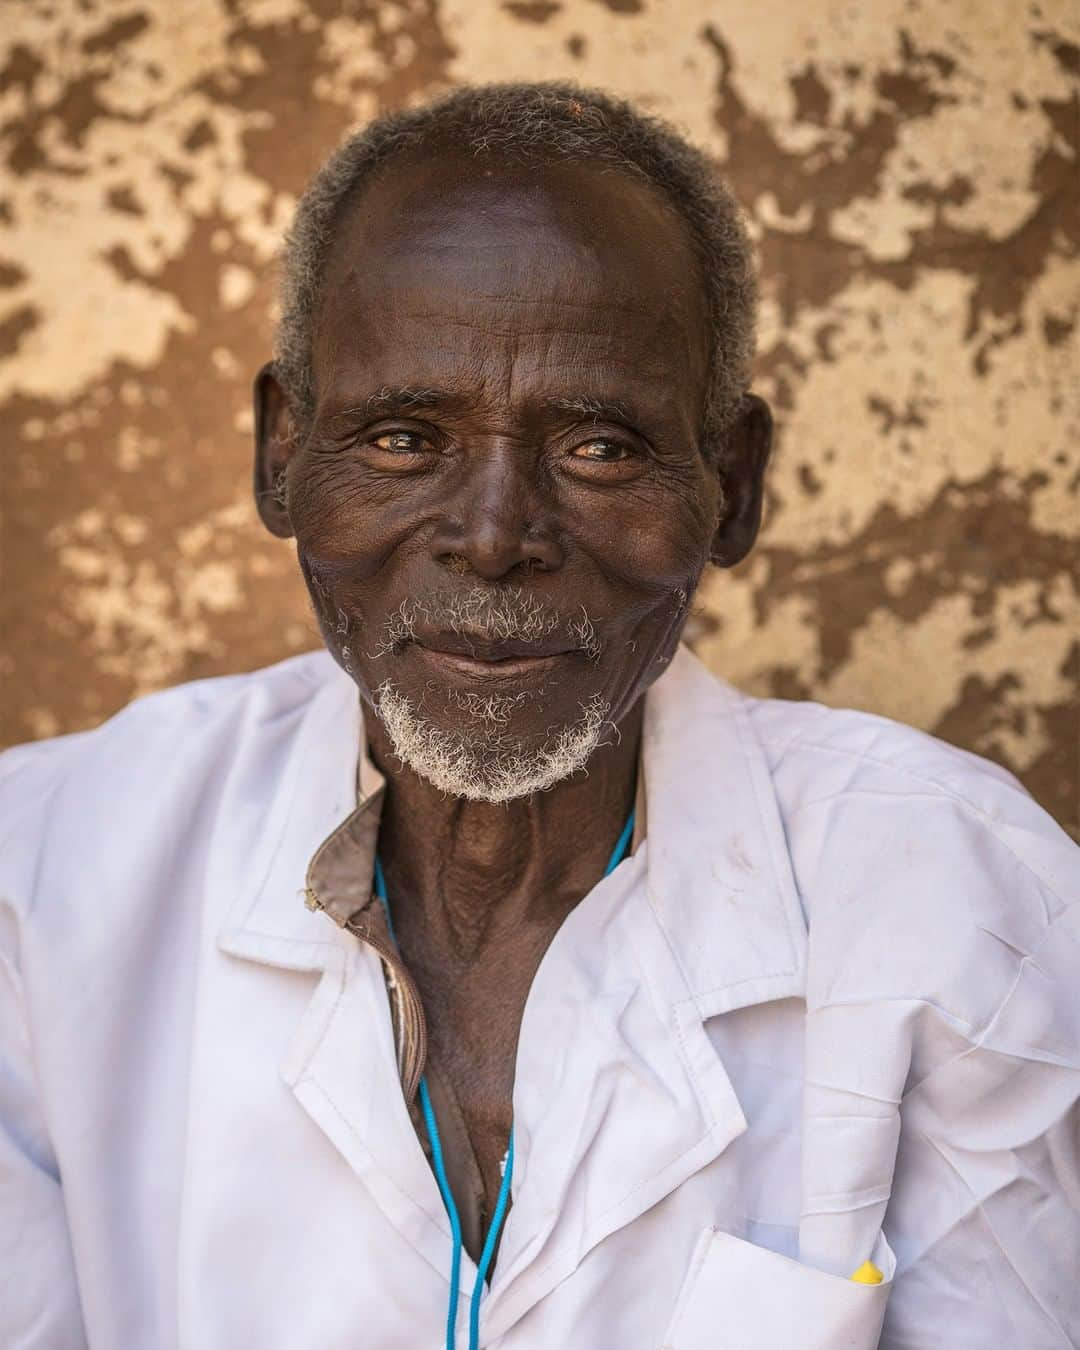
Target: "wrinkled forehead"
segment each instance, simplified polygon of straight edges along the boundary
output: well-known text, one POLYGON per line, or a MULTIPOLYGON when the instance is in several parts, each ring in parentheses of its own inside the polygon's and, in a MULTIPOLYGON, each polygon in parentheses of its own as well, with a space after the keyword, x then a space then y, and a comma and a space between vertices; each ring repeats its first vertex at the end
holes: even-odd
POLYGON ((369 326, 372 311, 428 315, 432 324, 460 322, 463 313, 498 336, 534 334, 556 316, 559 329, 586 337, 605 332, 633 345, 633 331, 676 346, 670 357, 702 373, 707 362, 707 301, 701 271, 685 222, 656 188, 624 172, 592 164, 556 163, 529 167, 450 153, 398 161, 355 196, 339 218, 326 267, 316 337, 316 366, 340 354, 342 331, 369 326))

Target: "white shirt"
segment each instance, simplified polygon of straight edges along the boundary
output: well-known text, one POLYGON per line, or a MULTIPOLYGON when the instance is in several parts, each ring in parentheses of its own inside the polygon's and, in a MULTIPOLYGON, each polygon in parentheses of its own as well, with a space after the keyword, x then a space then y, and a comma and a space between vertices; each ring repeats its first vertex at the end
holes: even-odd
MULTIPOLYGON (((643 750, 647 836, 571 913, 544 956, 525 1007, 516 1066, 513 1202, 481 1318, 481 1344, 503 1350, 870 1350, 911 1350, 1037 1350, 1080 1345, 1080 868, 1077 849, 1004 770, 878 717, 740 696, 683 650, 647 697, 643 750), (846 1278, 869 1256, 888 1277, 876 1287, 846 1278)), ((140 700, 95 731, 17 748, 0 757, 0 1345, 6 1350, 338 1350, 439 1350, 443 1343, 450 1249, 448 1219, 401 1093, 386 983, 374 952, 302 901, 313 852, 355 807, 362 714, 354 685, 322 651, 243 676, 196 682, 140 700)), ((474 1266, 464 1258, 458 1329, 464 1347, 474 1266)))

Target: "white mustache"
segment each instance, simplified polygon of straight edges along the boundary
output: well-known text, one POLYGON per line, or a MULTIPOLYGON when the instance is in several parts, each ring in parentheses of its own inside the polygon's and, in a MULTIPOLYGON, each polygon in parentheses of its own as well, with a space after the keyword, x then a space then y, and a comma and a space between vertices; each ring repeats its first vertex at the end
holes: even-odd
POLYGON ((419 622, 462 636, 494 641, 540 642, 559 631, 565 633, 573 649, 582 651, 591 660, 598 660, 604 645, 584 605, 577 614, 567 617, 543 602, 539 597, 521 587, 489 588, 477 586, 465 591, 455 591, 408 599, 386 620, 380 644, 371 655, 372 659, 397 652, 407 642, 415 637, 419 622))

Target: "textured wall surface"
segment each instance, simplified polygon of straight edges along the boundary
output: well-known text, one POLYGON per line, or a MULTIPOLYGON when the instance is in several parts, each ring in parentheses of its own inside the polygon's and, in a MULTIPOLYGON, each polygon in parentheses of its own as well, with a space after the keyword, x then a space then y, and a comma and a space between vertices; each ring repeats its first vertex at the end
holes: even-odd
POLYGON ((781 432, 763 543, 742 569, 709 578, 692 622, 695 647, 715 668, 749 690, 867 708, 913 723, 1009 765, 1051 811, 1076 829, 1078 784, 1080 394, 1078 317, 1080 9, 1075 0, 405 0, 366 4, 294 0, 8 0, 1 31, 0 338, 4 468, 3 740, 23 740, 93 725, 138 693, 210 673, 246 669, 319 644, 289 548, 260 534, 249 498, 250 376, 268 352, 274 310, 274 254, 299 188, 343 132, 374 114, 465 81, 569 76, 608 87, 670 117, 710 151, 751 213, 765 277, 758 387, 778 409, 781 432))

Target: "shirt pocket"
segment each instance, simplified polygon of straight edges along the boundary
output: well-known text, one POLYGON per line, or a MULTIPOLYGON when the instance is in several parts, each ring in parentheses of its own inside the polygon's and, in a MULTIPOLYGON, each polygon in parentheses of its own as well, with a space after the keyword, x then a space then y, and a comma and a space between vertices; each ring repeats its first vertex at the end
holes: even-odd
POLYGON ((862 1284, 819 1270, 716 1229, 707 1229, 699 1239, 661 1350, 877 1350, 896 1261, 883 1235, 879 1235, 872 1259, 886 1277, 879 1285, 862 1284))

